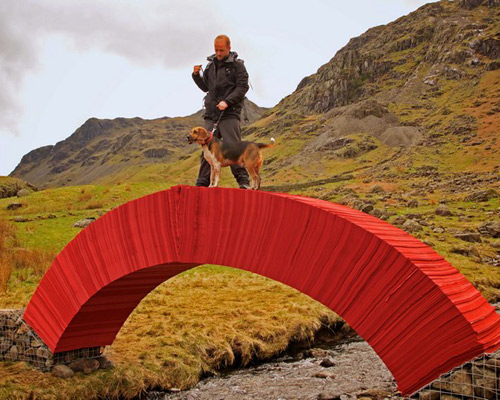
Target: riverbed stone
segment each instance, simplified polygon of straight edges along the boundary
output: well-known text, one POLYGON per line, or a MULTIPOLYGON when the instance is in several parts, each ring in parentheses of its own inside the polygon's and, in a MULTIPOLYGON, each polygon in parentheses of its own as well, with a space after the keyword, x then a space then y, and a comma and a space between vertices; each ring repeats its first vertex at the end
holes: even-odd
POLYGON ((394 393, 388 390, 381 389, 377 388, 372 388, 374 389, 368 389, 361 392, 358 392, 357 395, 358 400, 362 398, 373 400, 381 400, 386 399, 391 397, 395 394, 394 393))
POLYGON ((328 358, 324 358, 320 363, 320 367, 321 366, 325 368, 329 368, 334 366, 335 364, 333 360, 329 357, 326 357, 328 358))
POLYGON ((328 351, 323 349, 314 348, 304 352, 304 355, 308 357, 320 358, 324 358, 329 356, 329 355, 328 351))
POLYGON ((335 375, 332 374, 328 372, 324 371, 320 371, 320 372, 314 374, 313 376, 317 378, 324 379, 330 378, 331 379, 335 378, 335 375))
POLYGON ((342 393, 334 391, 330 392, 325 392, 318 395, 317 399, 320 400, 341 400, 342 393))

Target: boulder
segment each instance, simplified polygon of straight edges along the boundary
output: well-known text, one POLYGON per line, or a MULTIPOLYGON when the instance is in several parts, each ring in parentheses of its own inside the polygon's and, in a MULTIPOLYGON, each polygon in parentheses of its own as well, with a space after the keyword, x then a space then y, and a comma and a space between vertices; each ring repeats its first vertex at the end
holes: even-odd
POLYGON ((75 372, 82 372, 85 374, 89 374, 95 371, 99 368, 100 364, 98 360, 96 359, 92 359, 86 358, 84 359, 80 359, 73 362, 69 364, 69 367, 75 372))
POLYGON ((437 215, 444 216, 451 216, 453 215, 449 208, 445 205, 444 204, 440 204, 435 210, 435 214, 437 215))
POLYGON ((95 359, 99 362, 99 369, 103 369, 105 370, 113 368, 114 366, 113 362, 103 356, 99 357, 95 359))
POLYGON ((328 351, 326 350, 314 348, 304 352, 307 357, 322 358, 328 357, 329 355, 328 351))
POLYGON ((491 221, 478 226, 478 230, 481 234, 486 235, 492 236, 494 238, 500 238, 500 222, 495 221, 491 221))
POLYGON ((373 205, 369 204, 363 204, 363 205, 360 210, 365 213, 370 213, 374 209, 373 205))
POLYGON ((333 392, 328 392, 320 393, 317 398, 317 400, 341 400, 342 392, 340 391, 338 391, 333 392))
POLYGON ((498 198, 499 196, 497 192, 493 189, 489 189, 489 190, 478 191, 470 194, 465 197, 464 199, 465 201, 478 202, 485 202, 493 198, 498 198))
POLYGON ((91 223, 95 221, 95 218, 85 218, 74 223, 73 227, 82 228, 86 228, 91 223))
POLYGON ((463 233, 455 234, 454 237, 456 238, 467 242, 476 243, 481 243, 482 241, 479 233, 467 232, 461 232, 463 233))
POLYGON ((321 366, 325 368, 329 368, 334 366, 335 364, 333 360, 329 357, 326 357, 328 358, 324 358, 320 363, 320 367, 321 366))
POLYGON ((329 379, 334 379, 335 377, 335 375, 333 375, 327 372, 323 371, 316 373, 313 376, 317 378, 324 379, 331 378, 329 379))
POLYGON ((17 197, 24 197, 29 195, 30 194, 29 190, 25 189, 22 189, 17 192, 17 197))
POLYGON ((74 373, 72 369, 67 366, 62 364, 57 364, 59 365, 54 366, 51 371, 52 375, 56 376, 57 377, 66 379, 74 376, 74 373))
POLYGON ((24 205, 21 203, 12 203, 7 206, 7 210, 15 210, 20 208, 24 205))
POLYGON ((415 208, 419 206, 419 204, 418 200, 414 199, 410 201, 409 201, 407 205, 407 207, 414 208, 415 208))
POLYGON ((375 185, 371 187, 370 192, 373 193, 381 193, 381 194, 385 193, 385 191, 382 186, 378 185, 375 185))
POLYGON ((479 252, 476 248, 472 247, 465 248, 457 247, 452 247, 451 252, 453 253, 462 255, 470 257, 480 257, 480 253, 479 252))
POLYGON ((403 223, 402 228, 402 229, 410 233, 421 231, 423 230, 422 226, 417 222, 413 220, 407 220, 403 223))

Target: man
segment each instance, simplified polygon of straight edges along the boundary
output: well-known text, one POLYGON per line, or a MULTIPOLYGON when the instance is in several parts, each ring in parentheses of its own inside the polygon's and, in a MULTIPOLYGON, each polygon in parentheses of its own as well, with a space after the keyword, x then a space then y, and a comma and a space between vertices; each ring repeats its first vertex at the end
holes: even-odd
MULTIPOLYGON (((215 54, 206 58, 209 62, 202 76, 200 75, 201 65, 195 65, 192 76, 194 81, 201 90, 207 93, 204 100, 205 112, 204 111, 205 128, 211 132, 215 123, 217 123, 215 135, 226 142, 234 142, 241 141, 240 117, 245 95, 249 88, 248 81, 248 75, 243 60, 238 59, 237 52, 231 52, 230 39, 225 35, 218 35, 214 42, 215 54)), ((249 177, 245 168, 240 166, 232 165, 231 170, 240 188, 249 189, 249 177)), ((201 163, 196 186, 209 186, 210 180, 210 166, 202 154, 201 163)))

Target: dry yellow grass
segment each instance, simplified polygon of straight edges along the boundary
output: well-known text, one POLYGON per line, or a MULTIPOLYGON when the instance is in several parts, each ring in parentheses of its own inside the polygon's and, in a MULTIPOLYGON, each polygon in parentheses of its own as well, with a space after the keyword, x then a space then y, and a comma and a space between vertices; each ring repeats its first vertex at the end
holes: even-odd
POLYGON ((12 273, 13 269, 13 265, 11 261, 11 254, 9 249, 12 245, 13 240, 15 240, 15 231, 13 227, 7 222, 0 219, 0 294, 6 291, 7 285, 12 273))
POLYGON ((79 375, 69 380, 63 380, 36 371, 25 365, 0 363, 0 398, 27 398, 29 394, 38 399, 57 399, 61 398, 84 399, 109 396, 131 398, 149 387, 174 388, 187 388, 196 384, 202 374, 208 371, 214 372, 223 367, 233 365, 245 365, 252 361, 268 358, 283 351, 292 340, 311 340, 322 324, 330 325, 339 322, 338 317, 330 310, 297 291, 261 276, 225 267, 203 266, 192 270, 175 277, 161 285, 146 297, 128 319, 112 346, 106 349, 108 356, 117 365, 112 371, 100 371, 88 376, 79 375))
POLYGON ((43 276, 55 257, 54 253, 49 251, 37 249, 29 250, 20 247, 14 227, 8 222, 0 219, 0 294, 6 292, 11 276, 15 273, 17 281, 22 282, 33 276, 39 279, 43 276))

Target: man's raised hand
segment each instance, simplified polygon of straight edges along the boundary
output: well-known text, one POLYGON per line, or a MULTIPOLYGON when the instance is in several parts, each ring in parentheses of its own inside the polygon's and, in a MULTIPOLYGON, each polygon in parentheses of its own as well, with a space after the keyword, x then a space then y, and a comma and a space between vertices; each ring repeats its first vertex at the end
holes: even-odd
POLYGON ((196 75, 198 75, 202 67, 202 65, 195 65, 193 70, 193 74, 196 75))

